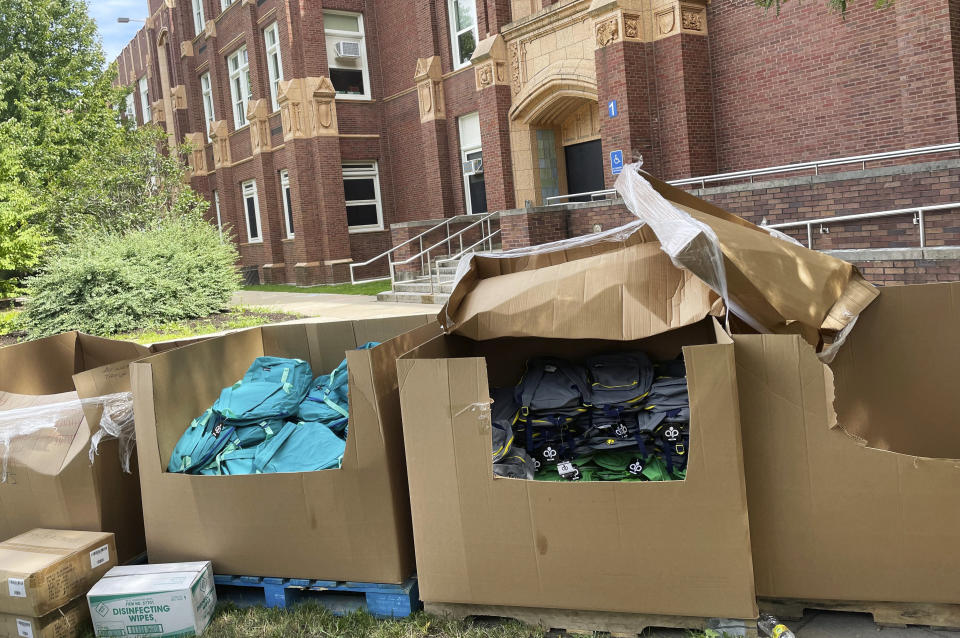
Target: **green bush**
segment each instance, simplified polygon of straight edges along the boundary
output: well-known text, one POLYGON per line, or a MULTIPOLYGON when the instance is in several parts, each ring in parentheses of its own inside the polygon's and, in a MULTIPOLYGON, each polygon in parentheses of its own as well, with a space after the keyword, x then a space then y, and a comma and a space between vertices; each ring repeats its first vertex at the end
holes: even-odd
POLYGON ((223 309, 240 284, 236 251, 230 241, 221 241, 217 229, 199 217, 188 216, 161 221, 150 229, 124 232, 92 232, 59 247, 47 260, 43 270, 27 282, 30 294, 22 319, 30 339, 72 330, 107 335, 147 328, 171 321, 202 317, 223 309))

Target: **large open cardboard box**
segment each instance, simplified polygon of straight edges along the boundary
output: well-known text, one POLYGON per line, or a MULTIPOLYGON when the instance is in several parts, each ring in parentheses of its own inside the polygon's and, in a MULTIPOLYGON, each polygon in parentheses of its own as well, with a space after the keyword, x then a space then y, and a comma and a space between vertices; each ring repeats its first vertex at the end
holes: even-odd
POLYGON ((56 420, 56 426, 13 438, 8 449, 0 442, 0 455, 6 455, 7 480, 0 483, 0 539, 8 538, 38 527, 58 529, 114 532, 121 563, 145 551, 140 493, 135 464, 131 475, 121 470, 117 440, 101 443, 96 462, 91 465, 88 456, 90 438, 99 426, 99 408, 92 404, 81 408, 76 398, 86 399, 110 393, 130 391, 127 368, 130 361, 146 355, 149 349, 134 343, 100 338, 76 332, 70 332, 47 338, 0 348, 0 411, 66 403, 64 411, 56 420))
POLYGON ((146 358, 131 365, 148 554, 151 562, 212 561, 216 572, 224 574, 391 583, 401 583, 413 573, 414 561, 396 377, 396 357, 440 333, 433 315, 350 321, 297 323, 268 326, 234 333, 146 358), (166 473, 170 452, 190 422, 214 402, 221 390, 239 380, 256 357, 266 355, 301 358, 310 362, 315 376, 329 372, 348 354, 351 417, 342 468, 308 473, 285 473, 239 476, 201 476, 166 473), (387 342, 372 350, 354 350, 367 341, 387 342))
POLYGON ((757 593, 763 597, 835 601, 879 601, 960 604, 960 507, 960 427, 960 404, 957 400, 957 380, 960 376, 960 346, 953 320, 960 311, 960 283, 888 287, 864 313, 829 369, 820 362, 810 347, 797 337, 782 335, 735 336, 736 356, 757 593))
POLYGON ((420 592, 424 602, 458 603, 744 619, 756 616, 733 352, 733 345, 711 317, 684 327, 641 340, 509 338, 475 341, 456 335, 441 336, 401 357, 398 366, 420 592), (570 358, 623 348, 643 350, 662 360, 684 353, 691 399, 690 455, 686 480, 661 483, 554 483, 503 478, 493 475, 490 452, 489 386, 515 385, 522 374, 527 357, 548 354, 570 358))

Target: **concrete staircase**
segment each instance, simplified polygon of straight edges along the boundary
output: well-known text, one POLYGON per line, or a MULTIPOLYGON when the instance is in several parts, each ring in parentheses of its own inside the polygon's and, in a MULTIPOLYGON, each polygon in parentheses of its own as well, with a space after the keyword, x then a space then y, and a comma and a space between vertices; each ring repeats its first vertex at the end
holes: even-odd
POLYGON ((433 292, 431 292, 431 277, 424 275, 412 279, 394 282, 392 290, 377 294, 378 301, 404 303, 441 304, 446 302, 453 287, 453 280, 456 273, 458 262, 449 262, 439 269, 435 263, 432 268, 433 282, 433 292))

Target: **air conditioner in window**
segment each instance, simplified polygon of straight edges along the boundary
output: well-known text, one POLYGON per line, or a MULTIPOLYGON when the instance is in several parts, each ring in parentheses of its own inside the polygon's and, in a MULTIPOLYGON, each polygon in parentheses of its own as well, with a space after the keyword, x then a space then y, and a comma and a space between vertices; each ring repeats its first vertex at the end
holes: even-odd
POLYGON ((480 159, 474 159, 463 162, 462 165, 463 174, 468 176, 471 175, 482 174, 483 172, 482 158, 480 159))
POLYGON ((357 59, 361 57, 360 43, 353 41, 342 40, 335 43, 335 54, 338 59, 357 59))

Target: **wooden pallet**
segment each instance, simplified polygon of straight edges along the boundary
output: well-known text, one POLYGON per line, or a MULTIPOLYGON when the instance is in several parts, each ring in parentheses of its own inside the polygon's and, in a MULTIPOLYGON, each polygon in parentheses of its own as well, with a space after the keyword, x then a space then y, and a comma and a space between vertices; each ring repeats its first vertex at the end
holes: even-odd
POLYGON ((593 634, 597 632, 607 633, 616 638, 634 638, 649 628, 674 628, 694 630, 714 629, 729 636, 758 637, 756 620, 732 619, 712 619, 696 617, 541 608, 453 603, 427 603, 423 607, 428 613, 460 619, 483 617, 496 617, 516 620, 526 624, 564 632, 568 634, 593 634))
POLYGON ((862 601, 810 600, 761 598, 757 602, 761 611, 771 614, 782 620, 798 619, 802 618, 806 609, 862 613, 871 614, 877 626, 903 628, 909 625, 927 626, 933 629, 942 629, 960 631, 960 604, 875 602, 862 601))
POLYGON ((325 607, 336 615, 343 615, 358 609, 364 609, 378 617, 406 617, 420 609, 418 584, 415 577, 400 585, 371 583, 224 575, 215 574, 214 578, 219 598, 242 606, 255 605, 286 608, 300 602, 313 601, 325 607))

